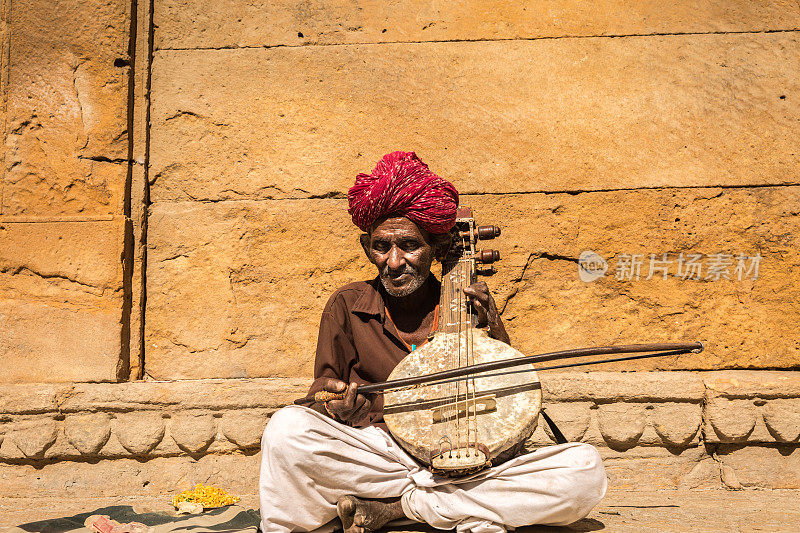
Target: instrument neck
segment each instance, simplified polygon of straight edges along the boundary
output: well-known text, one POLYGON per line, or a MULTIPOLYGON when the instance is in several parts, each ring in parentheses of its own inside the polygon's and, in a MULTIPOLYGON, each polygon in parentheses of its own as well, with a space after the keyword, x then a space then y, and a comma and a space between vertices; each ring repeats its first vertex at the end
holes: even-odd
POLYGON ((475 264, 472 253, 468 251, 459 257, 455 258, 447 258, 442 264, 442 271, 439 324, 437 331, 445 333, 458 333, 476 325, 477 319, 469 300, 463 290, 474 282, 476 277, 475 264))

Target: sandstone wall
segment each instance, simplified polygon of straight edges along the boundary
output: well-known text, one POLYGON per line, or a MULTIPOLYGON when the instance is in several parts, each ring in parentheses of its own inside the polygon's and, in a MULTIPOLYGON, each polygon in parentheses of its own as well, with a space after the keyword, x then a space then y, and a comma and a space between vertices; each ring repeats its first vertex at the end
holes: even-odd
POLYGON ((357 172, 370 171, 381 154, 398 149, 415 150, 435 171, 452 180, 483 222, 502 225, 505 233, 496 243, 504 257, 492 284, 517 347, 528 353, 575 346, 700 338, 708 345, 705 353, 620 367, 651 369, 796 368, 800 362, 800 344, 792 331, 799 311, 800 267, 797 250, 800 95, 800 8, 791 2, 676 2, 667 4, 602 2, 438 2, 227 2, 210 6, 191 0, 167 0, 154 2, 155 48, 152 67, 151 188, 147 270, 146 372, 154 378, 304 376, 310 373, 318 316, 330 292, 348 280, 372 276, 347 220, 344 194, 357 172), (698 280, 675 278, 679 254, 700 254, 707 270, 714 260, 731 262, 723 275, 704 270, 698 280), (590 283, 579 280, 577 262, 584 250, 594 251, 610 263, 606 277, 590 283), (671 277, 648 276, 649 256, 671 260, 671 277), (615 271, 631 255, 643 260, 639 279, 615 271), (737 269, 737 255, 760 260, 758 276, 737 269))
POLYGON ((709 345, 705 354, 639 364, 646 369, 796 368, 799 342, 790 333, 798 308, 797 216, 798 34, 799 9, 792 3, 709 2, 653 7, 649 2, 635 3, 623 12, 611 1, 589 11, 574 2, 467 4, 302 3, 226 3, 206 9, 198 2, 154 2, 152 36, 149 5, 63 0, 54 6, 32 1, 3 5, 2 99, 5 139, 0 216, 0 305, 7 327, 0 341, 3 381, 115 380, 147 374, 156 378, 306 376, 310 370, 317 319, 328 294, 348 280, 371 276, 346 218, 343 194, 357 172, 370 170, 378 156, 395 148, 414 149, 439 173, 453 180, 482 220, 501 224, 506 231, 497 244, 505 258, 491 282, 517 345, 526 352, 598 343, 700 338, 709 345), (707 264, 716 253, 729 256, 729 279, 647 278, 648 258, 668 254, 673 272, 680 254, 702 254, 707 264), (583 250, 594 250, 610 263, 608 275, 592 283, 579 281, 577 262, 583 250), (615 279, 614 265, 637 253, 643 262, 641 279, 615 279), (758 276, 736 276, 736 254, 761 258, 758 276), (135 48, 136 79, 129 77, 135 48))
POLYGON ((130 2, 114 0, 60 0, 53 2, 5 0, 2 5, 2 80, 4 143, 0 203, 0 347, 0 381, 109 381, 127 377, 129 304, 126 310, 125 255, 131 228, 126 216, 130 211, 128 94, 129 78, 130 2))
MULTIPOLYGON (((357 172, 369 171, 384 152, 413 149, 437 172, 454 182, 482 222, 502 225, 500 272, 489 280, 516 346, 528 353, 588 345, 689 339, 707 342, 704 354, 542 376, 546 409, 570 439, 589 442, 601 449, 613 488, 799 488, 800 342, 794 330, 800 312, 799 167, 800 6, 788 1, 703 0, 698 2, 519 2, 231 1, 0 0, 0 102, 4 136, 0 188, 0 382, 0 495, 36 494, 70 497, 169 493, 194 481, 212 482, 246 494, 256 487, 259 437, 270 414, 307 390, 319 313, 333 290, 349 281, 373 276, 347 218, 345 192, 357 172), (592 282, 580 279, 579 262, 587 250, 605 260, 607 271, 592 282), (700 255, 702 274, 679 260, 700 255)), ((540 426, 529 445, 547 445, 553 438, 540 426)))

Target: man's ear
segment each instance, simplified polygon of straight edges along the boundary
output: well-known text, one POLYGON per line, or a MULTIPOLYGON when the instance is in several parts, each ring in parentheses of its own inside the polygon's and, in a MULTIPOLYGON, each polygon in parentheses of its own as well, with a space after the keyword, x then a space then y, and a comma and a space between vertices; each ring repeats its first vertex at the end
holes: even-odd
POLYGON ((370 247, 370 235, 364 233, 359 236, 360 243, 365 254, 370 262, 373 262, 370 252, 369 253, 370 247))

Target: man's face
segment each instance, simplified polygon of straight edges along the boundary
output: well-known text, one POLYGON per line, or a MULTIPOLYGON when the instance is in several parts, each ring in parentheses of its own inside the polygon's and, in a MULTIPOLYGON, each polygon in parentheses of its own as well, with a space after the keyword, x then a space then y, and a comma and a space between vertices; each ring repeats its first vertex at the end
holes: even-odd
POLYGON ((370 233, 362 237, 362 246, 370 261, 378 268, 380 280, 388 293, 396 297, 407 296, 421 287, 430 273, 430 267, 435 255, 435 251, 429 234, 405 217, 395 216, 378 220, 370 233))

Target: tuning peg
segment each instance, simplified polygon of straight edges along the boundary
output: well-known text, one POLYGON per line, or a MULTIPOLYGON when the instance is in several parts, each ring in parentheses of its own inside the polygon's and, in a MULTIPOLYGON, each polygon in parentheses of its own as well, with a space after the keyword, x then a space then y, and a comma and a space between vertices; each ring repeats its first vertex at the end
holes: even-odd
POLYGON ((500 260, 500 255, 499 251, 495 250, 483 250, 478 252, 477 251, 475 258, 477 262, 484 264, 490 264, 496 261, 500 260))
POLYGON ((488 240, 500 236, 502 230, 497 226, 479 226, 476 231, 479 239, 484 240, 488 240))

